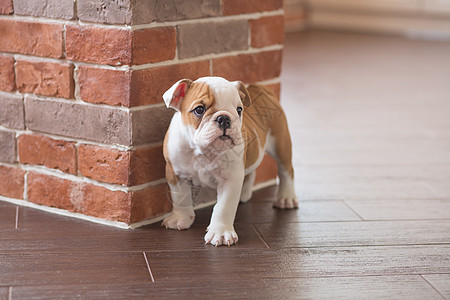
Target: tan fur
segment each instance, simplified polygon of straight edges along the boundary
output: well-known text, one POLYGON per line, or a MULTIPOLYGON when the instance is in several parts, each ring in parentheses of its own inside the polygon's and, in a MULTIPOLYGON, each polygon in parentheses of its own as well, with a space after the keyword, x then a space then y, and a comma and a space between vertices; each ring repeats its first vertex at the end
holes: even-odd
POLYGON ((244 106, 249 107, 251 104, 251 98, 245 85, 240 81, 238 81, 238 89, 239 95, 244 106))
POLYGON ((208 109, 214 106, 214 97, 213 93, 206 82, 194 82, 189 89, 186 94, 186 95, 181 104, 180 109, 182 116, 183 123, 186 125, 192 125, 196 130, 201 123, 201 119, 190 112, 199 105, 203 104, 207 110, 203 116, 206 117, 217 112, 213 109, 208 109))
POLYGON ((171 185, 176 185, 178 181, 178 176, 175 175, 172 165, 169 159, 167 149, 168 149, 167 145, 169 136, 168 132, 167 132, 164 139, 163 148, 163 155, 166 161, 165 172, 167 182, 171 185))
POLYGON ((260 153, 260 149, 264 147, 266 141, 266 137, 269 131, 274 138, 284 142, 276 143, 276 154, 281 164, 289 174, 293 177, 291 141, 286 118, 278 100, 271 90, 263 86, 257 85, 251 85, 247 88, 250 95, 251 101, 251 105, 244 110, 243 117, 243 135, 246 140, 245 163, 245 168, 252 166, 257 160, 260 153))

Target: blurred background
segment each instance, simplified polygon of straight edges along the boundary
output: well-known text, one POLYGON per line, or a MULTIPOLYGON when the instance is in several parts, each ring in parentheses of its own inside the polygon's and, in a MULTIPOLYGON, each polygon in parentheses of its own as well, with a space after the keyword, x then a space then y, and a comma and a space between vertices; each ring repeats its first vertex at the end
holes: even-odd
MULTIPOLYGON (((281 81, 281 101, 286 110, 293 138, 296 185, 300 200, 343 199, 354 209, 363 201, 371 201, 373 212, 397 205, 399 210, 404 210, 408 199, 422 199, 407 209, 418 218, 426 218, 422 211, 425 203, 437 211, 432 199, 449 199, 450 193, 450 0, 388 0, 384 1, 366 0, 285 0, 286 34, 281 81)), ((443 217, 450 217, 448 211, 443 217)))
POLYGON ((450 0, 387 0, 383 1, 369 0, 285 0, 284 5, 286 17, 286 30, 290 32, 307 29, 322 29, 345 30, 364 32, 371 32, 402 35, 412 37, 418 37, 428 39, 434 39, 449 40, 450 34, 450 0))

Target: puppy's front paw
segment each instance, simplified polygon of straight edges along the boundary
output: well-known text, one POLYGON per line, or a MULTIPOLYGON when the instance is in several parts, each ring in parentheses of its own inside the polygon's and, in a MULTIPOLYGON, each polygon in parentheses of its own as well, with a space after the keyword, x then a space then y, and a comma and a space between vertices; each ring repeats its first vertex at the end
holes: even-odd
POLYGON ((298 208, 298 202, 295 196, 293 197, 280 197, 276 200, 273 203, 273 207, 279 208, 282 209, 291 209, 298 208))
POLYGON ((184 230, 190 228, 190 227, 193 223, 195 218, 195 215, 184 214, 180 213, 174 213, 172 212, 169 216, 164 219, 161 225, 161 226, 165 226, 168 229, 173 229, 184 230))
POLYGON ((215 246, 224 245, 232 246, 230 245, 235 244, 236 244, 238 240, 238 236, 236 232, 235 232, 233 228, 227 228, 219 226, 220 227, 210 227, 212 226, 208 227, 207 232, 204 238, 205 240, 205 244, 209 243, 215 246))

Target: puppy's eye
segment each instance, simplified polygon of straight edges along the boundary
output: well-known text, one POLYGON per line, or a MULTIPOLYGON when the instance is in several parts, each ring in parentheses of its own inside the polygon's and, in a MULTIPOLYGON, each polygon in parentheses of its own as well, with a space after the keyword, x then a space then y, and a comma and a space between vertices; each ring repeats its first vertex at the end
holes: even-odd
POLYGON ((200 117, 204 114, 205 110, 205 107, 202 105, 200 105, 193 109, 194 114, 199 117, 200 117))
POLYGON ((242 107, 238 107, 237 110, 238 115, 241 116, 243 109, 242 107))

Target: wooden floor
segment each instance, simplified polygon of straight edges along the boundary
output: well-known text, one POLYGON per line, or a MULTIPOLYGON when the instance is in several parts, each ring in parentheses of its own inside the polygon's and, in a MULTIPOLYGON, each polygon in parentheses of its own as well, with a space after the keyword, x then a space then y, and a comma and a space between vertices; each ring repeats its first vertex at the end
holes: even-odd
POLYGON ((230 247, 216 247, 202 243, 212 208, 200 210, 192 229, 181 232, 166 230, 155 224, 131 232, 49 214, 0 202, 0 299, 132 299, 155 298, 302 299, 385 299, 450 299, 450 45, 439 42, 406 40, 401 38, 318 32, 310 32, 287 36, 282 83, 282 100, 287 112, 294 143, 296 186, 300 201, 299 210, 285 211, 273 209, 271 203, 275 190, 271 188, 256 193, 250 202, 239 206, 236 223, 240 244, 230 247))

